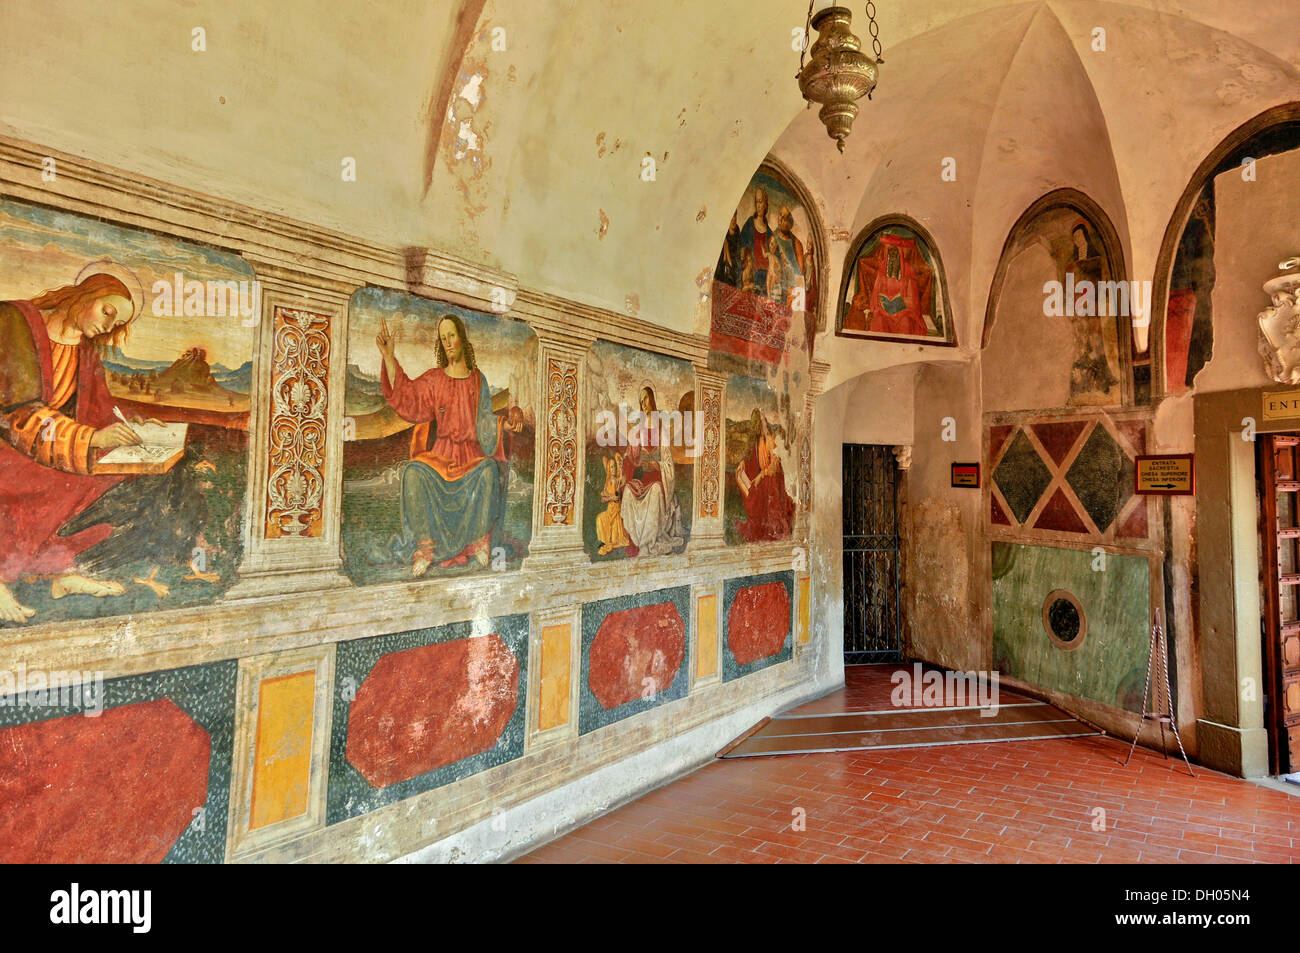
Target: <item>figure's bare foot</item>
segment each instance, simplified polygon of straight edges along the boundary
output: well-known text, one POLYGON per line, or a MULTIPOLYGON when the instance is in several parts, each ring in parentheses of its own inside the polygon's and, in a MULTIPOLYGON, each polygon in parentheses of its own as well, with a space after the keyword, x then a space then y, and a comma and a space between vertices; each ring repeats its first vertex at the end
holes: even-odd
POLYGON ((74 573, 65 573, 54 577, 51 583, 51 598, 60 599, 67 595, 84 594, 101 598, 125 594, 125 588, 115 581, 96 580, 74 573))
POLYGON ((21 603, 17 599, 4 584, 0 582, 0 621, 10 622, 18 624, 23 624, 36 614, 35 610, 21 603))
POLYGON ((432 557, 418 553, 413 557, 412 566, 412 578, 419 578, 425 575, 432 564, 432 557))

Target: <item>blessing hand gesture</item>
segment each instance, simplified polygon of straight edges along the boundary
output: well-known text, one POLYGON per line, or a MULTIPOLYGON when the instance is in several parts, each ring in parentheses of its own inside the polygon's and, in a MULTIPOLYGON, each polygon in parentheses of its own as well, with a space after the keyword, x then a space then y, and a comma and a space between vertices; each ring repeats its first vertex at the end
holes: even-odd
POLYGON ((386 323, 386 319, 381 318, 381 325, 375 340, 378 348, 382 355, 386 360, 390 360, 394 359, 395 353, 395 334, 391 332, 386 323))

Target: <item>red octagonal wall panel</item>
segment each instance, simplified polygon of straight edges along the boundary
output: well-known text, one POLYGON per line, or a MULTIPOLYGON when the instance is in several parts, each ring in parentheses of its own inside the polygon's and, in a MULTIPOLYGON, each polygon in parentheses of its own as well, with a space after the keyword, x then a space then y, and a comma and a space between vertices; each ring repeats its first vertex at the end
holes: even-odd
POLYGON ((109 709, 94 717, 78 714, 0 728, 0 863, 161 863, 208 798, 211 739, 207 731, 167 698, 109 709))
POLYGON ((591 690, 602 707, 609 710, 641 697, 647 692, 656 694, 666 690, 676 677, 685 656, 685 623, 675 603, 664 602, 610 613, 600 625, 590 648, 588 681, 591 690))
POLYGON ((519 702, 519 661, 498 633, 485 636, 454 640, 391 653, 381 657, 358 690, 351 705, 347 743, 347 759, 373 787, 386 787, 492 749, 508 724, 519 702))
POLYGON ((792 602, 793 578, 791 573, 784 572, 727 581, 724 586, 725 634, 727 650, 724 675, 728 678, 735 678, 767 665, 791 658, 789 639, 792 626, 792 602))

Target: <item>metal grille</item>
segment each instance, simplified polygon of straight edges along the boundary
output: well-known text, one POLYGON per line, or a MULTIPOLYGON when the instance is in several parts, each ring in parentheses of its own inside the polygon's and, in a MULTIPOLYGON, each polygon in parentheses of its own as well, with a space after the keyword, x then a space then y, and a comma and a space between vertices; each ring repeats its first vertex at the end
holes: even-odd
POLYGON ((890 446, 845 444, 843 448, 843 564, 845 664, 855 664, 901 660, 901 605, 896 467, 890 446))

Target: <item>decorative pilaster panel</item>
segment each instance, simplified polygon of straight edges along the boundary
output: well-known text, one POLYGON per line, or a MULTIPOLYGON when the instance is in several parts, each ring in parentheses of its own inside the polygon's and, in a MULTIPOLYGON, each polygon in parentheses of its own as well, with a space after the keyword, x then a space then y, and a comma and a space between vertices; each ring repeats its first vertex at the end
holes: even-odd
POLYGON ((697 502, 691 547, 695 549, 723 545, 723 515, 724 477, 723 454, 724 413, 726 376, 696 365, 696 405, 699 416, 697 448, 699 455, 696 468, 695 498, 697 502))
POLYGON ((265 516, 266 539, 276 539, 284 536, 321 537, 322 525, 327 406, 329 397, 327 381, 331 357, 329 331, 330 316, 305 310, 276 307, 274 315, 269 463, 265 516))
POLYGON ((529 708, 529 749, 559 740, 576 736, 578 720, 577 670, 574 664, 581 650, 579 606, 573 605, 540 611, 534 618, 533 658, 530 663, 529 708))
POLYGON ((578 485, 578 361, 560 355, 552 354, 547 356, 545 374, 545 409, 546 423, 543 519, 543 526, 574 525, 576 521, 576 501, 578 485))
POLYGON ((250 419, 248 513, 240 580, 226 598, 238 598, 323 589, 348 584, 340 572, 340 518, 343 440, 342 429, 347 287, 278 274, 261 280, 262 307, 257 351, 254 356, 250 419))
POLYGON ((810 640, 811 606, 811 578, 808 574, 796 577, 796 653, 807 647, 810 640))
POLYGON ((582 397, 582 369, 588 342, 561 337, 548 330, 538 330, 542 397, 541 418, 536 443, 535 472, 540 475, 539 490, 535 495, 534 532, 526 567, 584 559, 582 551, 581 519, 585 470, 581 421, 585 402, 582 397))
POLYGON ((322 826, 324 819, 327 758, 335 646, 331 644, 241 660, 238 677, 235 750, 232 776, 229 857, 234 858, 322 826))

